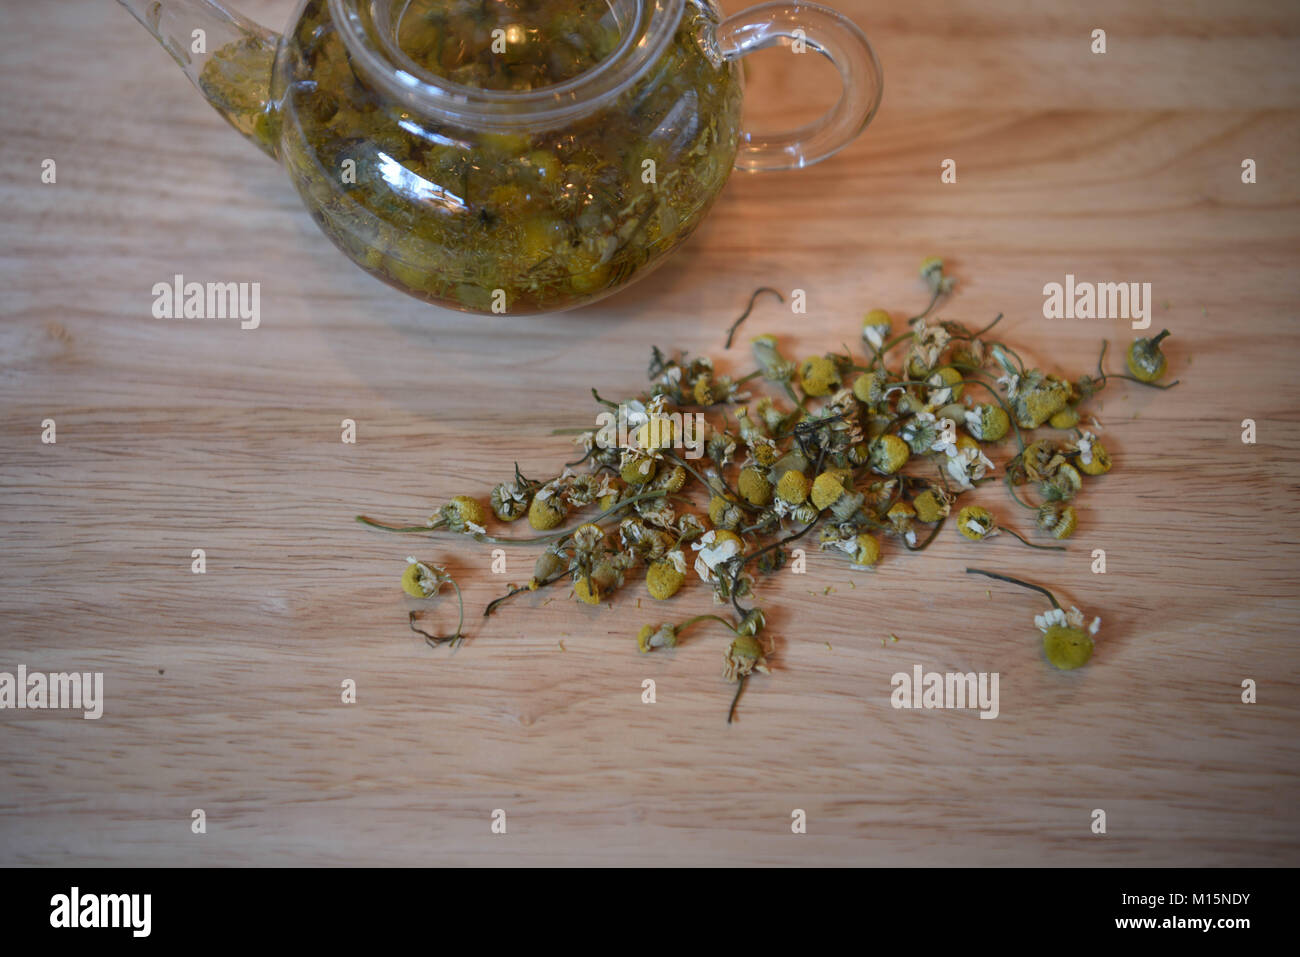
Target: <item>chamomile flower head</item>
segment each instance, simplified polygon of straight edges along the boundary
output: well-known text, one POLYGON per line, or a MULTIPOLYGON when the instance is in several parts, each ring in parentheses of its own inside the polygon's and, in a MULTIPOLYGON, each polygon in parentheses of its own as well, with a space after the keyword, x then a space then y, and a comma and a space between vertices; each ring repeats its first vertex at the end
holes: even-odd
POLYGON ((1078 465, 1079 470, 1089 475, 1100 475, 1109 471, 1112 464, 1109 455, 1093 433, 1084 430, 1079 435, 1074 444, 1075 459, 1078 465))
POLYGON ((741 496, 752 506, 761 507, 768 505, 772 499, 773 488, 764 471, 760 468, 753 466, 748 466, 740 470, 737 480, 737 489, 741 496))
POLYGON ((926 380, 929 388, 928 401, 935 406, 941 406, 959 399, 964 389, 963 377, 960 371, 950 366, 944 366, 935 370, 926 380))
POLYGON ((908 444, 897 435, 885 434, 874 438, 870 444, 869 462, 875 472, 888 475, 896 473, 907 463, 911 453, 908 444))
POLYGON ((470 496, 455 496, 440 508, 436 516, 431 520, 430 525, 444 526, 452 531, 459 532, 471 531, 482 535, 487 518, 487 512, 483 505, 470 496))
POLYGON ((620 476, 622 480, 630 485, 643 485, 653 479, 657 470, 657 461, 652 452, 637 450, 628 450, 623 453, 620 465, 620 476))
POLYGON ((789 382, 797 368, 796 363, 786 359, 781 353, 776 338, 770 335, 761 335, 751 340, 752 353, 765 379, 775 382, 789 382))
POLYGON ((854 380, 852 388, 853 394, 860 402, 872 406, 876 406, 883 402, 886 396, 886 390, 888 374, 880 370, 871 372, 865 372, 861 374, 854 380))
POLYGON ((668 623, 656 625, 645 625, 641 627, 637 636, 638 648, 641 653, 648 653, 659 648, 671 648, 676 646, 678 638, 678 633, 675 626, 668 623))
POLYGON ((861 533, 851 540, 854 547, 853 556, 853 565, 860 567, 873 567, 879 562, 881 554, 879 541, 872 535, 861 533))
POLYGON ((964 412, 965 425, 970 435, 981 442, 996 442, 1005 437, 1010 427, 1010 419, 1006 412, 997 403, 982 403, 964 412))
POLYGON ((917 520, 927 524, 932 524, 947 516, 950 512, 951 503, 946 493, 936 486, 931 486, 915 496, 912 503, 914 508, 917 520))
POLYGON ((888 339, 892 325, 889 313, 882 309, 871 309, 864 318, 862 328, 862 337, 875 351, 879 351, 888 339))
POLYGON ((996 535, 998 531, 996 519, 990 511, 980 506, 966 506, 959 511, 957 521, 958 529, 961 534, 969 539, 978 541, 996 535))
POLYGON ((776 497, 782 502, 791 506, 798 506, 807 500, 809 493, 809 483, 807 477, 800 471, 796 469, 789 469, 782 474, 776 486, 776 497))
POLYGON ((561 489, 553 483, 547 483, 534 496, 528 510, 528 518, 531 528, 540 531, 550 531, 559 526, 567 515, 567 508, 560 493, 561 489))
POLYGON ((694 564, 695 571, 704 582, 716 581, 716 569, 742 553, 743 543, 740 537, 732 531, 715 529, 705 532, 701 538, 690 546, 697 554, 694 564))
POLYGON ((834 360, 826 356, 814 356, 804 360, 799 369, 801 386, 806 395, 813 397, 820 397, 829 395, 840 388, 841 384, 840 372, 834 360))
POLYGON ((848 492, 843 483, 846 474, 841 470, 827 470, 818 475, 813 483, 811 491, 811 500, 819 511, 830 507, 848 492))
POLYGON ((426 564, 408 556, 407 565, 401 580, 401 588, 410 596, 423 599, 432 597, 438 593, 443 582, 447 580, 446 572, 439 567, 426 564))
POLYGON ((1018 390, 1012 402, 1018 425, 1022 428, 1037 428, 1067 406, 1070 396, 1070 387, 1068 383, 1054 376, 1045 376, 1035 370, 1019 382, 1018 390))
POLYGON ((1080 415, 1076 406, 1068 405, 1065 408, 1051 416, 1047 423, 1053 428, 1063 430, 1067 430, 1076 426, 1080 420, 1080 415))
POLYGON ((726 680, 734 682, 756 671, 765 674, 771 673, 765 656, 766 651, 760 639, 752 635, 740 635, 732 641, 725 654, 723 675, 726 680))
POLYGON ((1160 379, 1167 369, 1167 360, 1160 348, 1160 341, 1170 334, 1167 329, 1157 336, 1149 338, 1139 338, 1130 345, 1126 355, 1126 364, 1133 377, 1143 382, 1152 383, 1160 379))
POLYGON ((995 470, 994 464, 973 442, 969 445, 964 446, 960 444, 949 449, 944 462, 944 470, 961 491, 974 488, 974 483, 995 470))
POLYGON ((1093 654, 1096 636, 1100 626, 1100 618, 1095 618, 1085 630, 1083 613, 1075 607, 1071 607, 1068 612, 1060 608, 1053 608, 1034 618, 1035 624, 1043 634, 1044 651, 1049 661, 1058 669, 1071 670, 1086 664, 1093 654))
POLYGON ((1076 530, 1078 521, 1076 511, 1073 506, 1060 501, 1048 501, 1039 506, 1037 516, 1037 525, 1058 540, 1069 538, 1076 530))
POLYGON ((684 554, 681 550, 675 549, 668 552, 663 559, 650 563, 647 570, 646 581, 648 591, 654 599, 665 600, 675 595, 686 579, 687 566, 684 554))

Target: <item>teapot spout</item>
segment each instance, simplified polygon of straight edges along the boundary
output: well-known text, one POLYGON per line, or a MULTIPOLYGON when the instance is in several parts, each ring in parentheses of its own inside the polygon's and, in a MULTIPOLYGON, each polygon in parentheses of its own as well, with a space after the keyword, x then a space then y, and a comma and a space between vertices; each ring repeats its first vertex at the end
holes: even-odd
POLYGON ((277 156, 279 106, 272 94, 273 72, 280 36, 227 9, 215 0, 118 0, 166 50, 213 107, 242 134, 275 160, 277 156))

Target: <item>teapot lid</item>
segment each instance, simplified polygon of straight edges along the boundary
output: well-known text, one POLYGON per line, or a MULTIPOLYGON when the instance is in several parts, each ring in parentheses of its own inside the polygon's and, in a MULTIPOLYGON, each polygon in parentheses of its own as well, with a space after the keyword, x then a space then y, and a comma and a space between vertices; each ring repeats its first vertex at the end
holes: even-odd
POLYGON ((414 113, 477 129, 519 129, 560 125, 600 108, 623 92, 664 50, 678 26, 686 0, 458 0, 328 0, 333 19, 355 65, 370 81, 414 113))

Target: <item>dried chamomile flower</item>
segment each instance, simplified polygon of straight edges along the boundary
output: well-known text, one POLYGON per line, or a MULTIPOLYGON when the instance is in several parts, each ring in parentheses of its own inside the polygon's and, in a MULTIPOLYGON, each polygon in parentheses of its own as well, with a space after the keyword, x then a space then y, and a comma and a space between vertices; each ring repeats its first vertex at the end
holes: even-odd
POLYGON ((649 487, 656 490, 662 490, 675 494, 683 489, 687 480, 687 471, 680 465, 675 465, 669 469, 660 469, 649 487))
POLYGON ((1112 465, 1109 455, 1093 433, 1086 431, 1082 431, 1074 443, 1074 450, 1079 469, 1086 474, 1094 476, 1104 474, 1110 470, 1112 465))
POLYGON ((1025 482, 1040 482, 1055 475, 1060 466, 1067 462, 1065 456, 1055 443, 1042 438, 1031 443, 1009 463, 1007 469, 1012 481, 1017 485, 1025 482))
POLYGON ((945 428, 951 428, 939 421, 932 412, 919 412, 906 421, 899 429, 898 436, 906 442, 912 454, 921 454, 931 451, 945 433, 945 428))
POLYGON ((1080 420, 1080 415, 1076 406, 1068 405, 1067 407, 1056 413, 1048 419, 1048 424, 1053 428, 1064 430, 1072 429, 1080 420))
POLYGON ((855 549, 852 553, 854 566, 866 568, 875 566, 879 561, 881 553, 879 541, 872 535, 863 533, 858 535, 852 540, 855 549))
POLYGON ((819 511, 830 507, 847 493, 844 483, 846 476, 844 470, 832 469, 820 473, 813 483, 810 494, 813 503, 819 511))
POLYGON ((426 564, 408 556, 407 565, 401 580, 401 588, 410 596, 423 599, 432 597, 438 593, 441 587, 449 578, 445 570, 438 566, 426 564))
POLYGON ((657 468, 657 460, 648 453, 640 450, 627 450, 622 455, 620 465, 620 476, 622 480, 630 485, 642 485, 654 478, 657 468))
POLYGON ((861 402, 869 406, 877 406, 885 401, 888 378, 888 374, 882 370, 862 373, 854 380, 852 388, 854 396, 861 402))
POLYGON ((773 486, 762 469, 752 466, 748 466, 740 470, 737 480, 737 489, 741 496, 750 504, 756 507, 762 507, 769 504, 773 495, 773 486))
POLYGON ((765 614, 756 606, 748 611, 736 627, 734 632, 739 636, 753 636, 762 631, 766 624, 765 614))
POLYGON ((969 490, 974 488, 974 483, 982 479, 996 468, 994 464, 968 436, 961 436, 956 445, 945 446, 946 456, 943 469, 961 490, 969 490), (970 444, 963 445, 961 441, 964 437, 970 444))
POLYGON ((928 401, 934 405, 941 406, 960 398, 964 388, 964 380, 961 372, 951 366, 944 366, 935 370, 926 381, 929 388, 928 401))
POLYGON ((743 550, 743 542, 737 534, 728 530, 709 530, 696 542, 692 543, 690 547, 698 553, 694 565, 695 570, 701 579, 706 582, 716 581, 715 571, 720 566, 741 554, 743 550))
POLYGON ((1009 415, 996 403, 982 403, 964 412, 964 423, 971 436, 982 442, 996 442, 1005 437, 1010 427, 1009 415))
POLYGON ((528 590, 535 590, 559 578, 568 571, 569 560, 557 546, 553 546, 542 553, 536 561, 532 578, 528 584, 528 590))
POLYGON ((752 635, 741 635, 732 641, 724 656, 724 667, 723 676, 727 681, 736 682, 756 671, 765 674, 771 674, 765 655, 765 649, 760 639, 752 635))
POLYGON ((1069 538, 1077 528, 1077 513, 1073 506, 1064 503, 1060 501, 1048 501, 1039 506, 1037 513, 1037 523, 1040 528, 1049 533, 1058 540, 1069 538))
POLYGON ((765 379, 774 382, 789 382, 796 370, 796 364, 782 356, 776 338, 770 335, 762 335, 750 340, 753 356, 765 379))
POLYGON ((1035 624, 1043 634, 1043 644, 1046 657, 1058 669, 1071 670, 1087 663, 1092 656, 1095 644, 1094 639, 1100 627, 1100 618, 1095 618, 1085 631, 1085 616, 1075 606, 1065 611, 1050 590, 1038 585, 998 573, 967 567, 966 572, 1006 582, 1038 592, 1048 598, 1052 607, 1044 614, 1035 616, 1035 624))
POLYGON ((1142 382, 1149 383, 1155 382, 1163 376, 1167 368, 1167 360, 1160 348, 1160 342, 1170 334, 1168 330, 1164 330, 1155 337, 1137 339, 1129 347, 1126 357, 1126 365, 1133 376, 1142 382))
POLYGON ((788 415, 778 407, 770 397, 764 397, 759 399, 755 406, 757 414, 766 427, 769 433, 775 433, 783 431, 788 415))
POLYGON ((874 351, 878 352, 882 349, 890 334, 892 323, 888 312, 882 309, 872 309, 864 317, 862 327, 862 337, 871 347, 874 351))
POLYGON ((673 596, 680 589, 686 578, 687 565, 683 552, 677 548, 667 553, 664 559, 652 562, 648 568, 646 578, 647 589, 653 598, 665 600, 673 596))
POLYGON ((1036 625, 1043 633, 1044 650, 1049 661, 1058 669, 1071 670, 1086 664, 1092 656, 1095 645, 1094 637, 1100 628, 1100 617, 1095 618, 1085 631, 1083 613, 1073 606, 1068 612, 1057 606, 1034 619, 1036 625))
POLYGON ((718 468, 724 468, 732 462, 739 447, 736 437, 727 432, 713 432, 706 443, 706 453, 718 468))
POLYGON ((1016 393, 1013 398, 1008 392, 1020 428, 1037 428, 1067 406, 1071 392, 1070 385, 1062 379, 1033 370, 1020 379, 1016 393))
POLYGON ((709 519, 716 528, 733 529, 744 523, 745 515, 742 509, 733 501, 722 495, 715 495, 710 499, 709 508, 709 519))
POLYGON ((546 483, 534 496, 528 511, 529 524, 534 529, 540 531, 553 530, 562 523, 567 514, 567 508, 560 493, 563 489, 554 483, 546 483))
POLYGON ((991 512, 981 506, 966 506, 959 510, 957 521, 958 529, 961 534, 969 539, 977 541, 991 537, 998 533, 998 527, 997 522, 991 512))
POLYGON ((912 502, 918 520, 927 524, 933 524, 950 514, 951 502, 946 492, 942 489, 932 485, 915 496, 912 502))
POLYGON ((595 564, 588 576, 580 574, 575 578, 574 587, 575 596, 582 602, 596 606, 605 597, 622 585, 622 571, 614 561, 602 560, 595 564))
POLYGON ((658 625, 643 625, 637 636, 639 651, 644 654, 659 648, 671 648, 676 646, 678 637, 677 630, 672 624, 665 623, 658 625))
POLYGON ((918 380, 926 378, 939 362, 940 357, 952 338, 947 330, 938 325, 930 326, 922 319, 914 328, 913 343, 908 353, 907 367, 909 374, 918 380))
POLYGON ((769 467, 777 461, 780 455, 778 447, 773 439, 762 436, 755 436, 748 444, 752 461, 760 466, 769 467))
POLYGON ((1082 478, 1079 470, 1067 462, 1059 466, 1053 476, 1039 483, 1039 491, 1048 501, 1061 502, 1068 502, 1082 489, 1082 478))
POLYGON ((478 501, 468 496, 455 496, 442 506, 434 517, 430 519, 429 528, 445 527, 454 532, 470 532, 476 534, 484 534, 487 515, 486 510, 478 501))
POLYGON ((820 397, 829 395, 841 387, 841 379, 839 369, 833 359, 825 356, 815 356, 804 360, 799 369, 801 386, 806 395, 813 397, 820 397))
POLYGON ((792 506, 801 505, 809 496, 809 483, 807 478, 801 471, 794 469, 789 469, 780 478, 776 486, 776 496, 778 500, 792 506))
MULTIPOLYGON (((513 481, 500 483, 493 488, 489 497, 489 504, 494 515, 501 521, 508 522, 517 520, 526 513, 533 493, 540 484, 524 477, 516 464, 515 469, 515 477, 513 481)), ((590 452, 593 446, 588 446, 585 451, 590 452)), ((587 433, 594 438, 595 433, 587 433)))
POLYGON ((885 434, 871 440, 869 461, 871 466, 876 472, 887 475, 896 473, 905 465, 910 457, 910 448, 904 440, 893 434, 885 434))
POLYGON ((941 257, 931 256, 923 260, 920 267, 919 274, 931 291, 937 295, 950 292, 956 282, 956 278, 944 276, 944 263, 941 257))

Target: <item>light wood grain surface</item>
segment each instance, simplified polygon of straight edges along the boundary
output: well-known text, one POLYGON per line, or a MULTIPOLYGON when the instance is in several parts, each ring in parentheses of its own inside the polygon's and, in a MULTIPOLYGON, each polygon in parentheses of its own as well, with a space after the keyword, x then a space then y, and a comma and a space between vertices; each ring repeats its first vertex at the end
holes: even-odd
MULTIPOLYGON (((439 311, 402 296, 351 267, 315 229, 282 172, 224 125, 126 12, 111 2, 5 3, 0 48, 3 239, 0 245, 0 670, 104 671, 107 702, 98 722, 68 712, 0 711, 0 864, 1085 864, 1296 864, 1300 846, 1297 623, 1297 300, 1300 13, 1284 2, 974 2, 842 0, 876 45, 886 73, 884 106, 863 139, 828 162, 795 174, 735 175, 705 225, 655 278, 590 309, 543 319, 485 319, 439 311), (572 450, 552 429, 591 423, 590 386, 615 394, 639 387, 651 344, 715 355, 726 370, 748 371, 744 350, 722 353, 723 331, 757 284, 808 290, 807 316, 761 301, 746 329, 779 334, 799 356, 853 341, 862 311, 878 305, 904 316, 925 298, 914 268, 930 252, 948 257, 961 289, 943 315, 980 322, 1003 310, 1006 338, 1070 377, 1090 369, 1101 337, 1127 342, 1126 323, 1042 319, 1042 284, 1065 277, 1151 282, 1179 388, 1167 394, 1116 386, 1096 408, 1117 467, 1089 488, 1070 552, 1042 557, 1005 538, 975 545, 949 530, 922 556, 890 549, 873 575, 812 551, 807 576, 782 574, 761 589, 777 645, 772 676, 751 682, 735 725, 726 726, 720 635, 702 632, 673 653, 639 657, 632 637, 641 623, 711 610, 699 585, 658 609, 638 585, 599 609, 528 596, 485 624, 456 655, 411 635, 397 580, 408 552, 445 563, 463 584, 471 615, 505 586, 483 546, 391 538, 352 523, 358 510, 416 522, 450 494, 484 494, 512 468, 548 475, 572 450), (1086 670, 1058 674, 1041 660, 1031 596, 962 575, 971 563, 1039 579, 1104 622, 1097 655, 1086 670), (151 319, 151 286, 172 276, 262 283, 262 328, 151 319), (1002 715, 892 709, 889 677, 918 663, 927 670, 1000 672, 1002 715), (1109 53, 1088 52, 1093 28, 1107 29, 1109 53), (340 443, 340 419, 357 420, 358 444, 340 443), (1089 573, 1091 549, 1106 549, 1108 574, 1089 573), (191 549, 207 550, 207 574, 190 574, 191 549), (1240 703, 1242 679, 1258 681, 1258 704, 1240 703), (40 183, 42 159, 58 161, 57 185, 40 183), (958 183, 940 184, 942 159, 956 159, 958 183), (1090 833, 1092 809, 1107 810, 1107 834, 1090 833), (57 420, 57 445, 39 441, 44 418, 57 420), (1240 183, 1245 157, 1257 160, 1258 184, 1240 183), (807 834, 791 834, 792 809, 808 812, 807 834), (656 679, 658 703, 641 703, 642 679, 656 679), (207 812, 207 834, 191 834, 192 809, 207 812), (345 678, 358 684, 356 705, 339 703, 345 678), (1258 444, 1240 440, 1245 417, 1258 422, 1258 444), (490 833, 496 808, 507 811, 508 833, 490 833)), ((753 122, 780 126, 825 92, 826 74, 766 52, 752 64, 747 106, 753 122)), ((280 29, 291 0, 245 0, 246 13, 280 29)), ((509 549, 510 580, 527 578, 532 552, 509 549)), ((979 498, 1020 522, 999 488, 979 498)))

